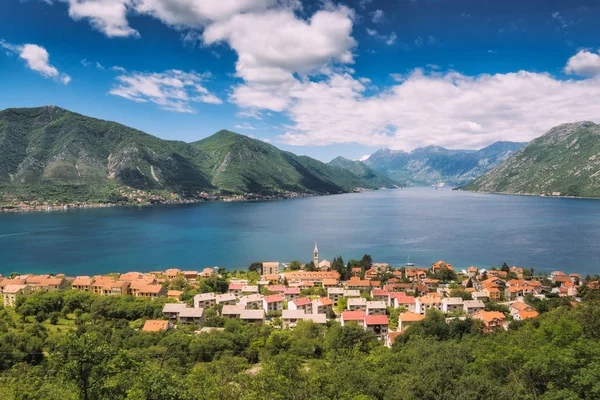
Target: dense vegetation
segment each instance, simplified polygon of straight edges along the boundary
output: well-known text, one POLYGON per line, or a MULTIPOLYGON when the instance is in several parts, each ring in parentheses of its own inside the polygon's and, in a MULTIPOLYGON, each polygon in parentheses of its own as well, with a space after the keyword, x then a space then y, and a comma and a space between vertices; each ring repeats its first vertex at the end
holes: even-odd
POLYGON ((450 186, 461 185, 483 174, 506 159, 525 145, 525 143, 503 142, 498 142, 477 151, 451 150, 436 146, 415 149, 410 153, 385 149, 378 150, 365 161, 367 165, 400 183, 411 186, 426 186, 443 183, 450 186))
POLYGON ((505 193, 514 193, 598 197, 600 196, 600 176, 598 172, 600 168, 600 126, 590 122, 571 123, 557 126, 544 135, 534 140, 524 148, 496 168, 462 188, 466 190, 505 193))
MULTIPOLYGON (((411 326, 389 350, 359 326, 342 327, 337 323, 321 326, 302 322, 292 331, 219 319, 214 321, 225 330, 194 334, 195 326, 162 333, 146 333, 139 331, 144 319, 158 317, 164 303, 122 296, 108 297, 65 291, 43 293, 19 300, 16 310, 0 307, 0 399, 379 399, 597 399, 600 395, 600 306, 597 300, 589 300, 574 308, 567 303, 532 320, 512 323, 509 331, 482 335, 478 322, 472 320, 445 322, 443 315, 432 310, 424 321, 411 326)), ((590 299, 598 298, 598 291, 586 289, 584 296, 590 299)))
POLYGON ((330 166, 307 157, 299 157, 257 140, 225 131, 193 144, 163 140, 117 123, 88 117, 53 106, 35 108, 7 109, 0 112, 0 203, 15 200, 57 200, 63 203, 81 201, 94 203, 127 201, 128 193, 134 199, 140 196, 136 190, 143 190, 145 196, 160 196, 170 200, 173 196, 192 197, 202 191, 240 194, 251 192, 262 194, 272 194, 287 190, 306 193, 335 193, 352 190, 357 187, 374 188, 378 186, 343 169, 330 166))

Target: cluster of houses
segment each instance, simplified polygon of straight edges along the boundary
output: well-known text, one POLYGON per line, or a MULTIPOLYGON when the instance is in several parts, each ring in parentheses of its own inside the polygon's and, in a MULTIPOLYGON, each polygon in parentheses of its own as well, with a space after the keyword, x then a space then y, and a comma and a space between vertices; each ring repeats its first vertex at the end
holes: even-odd
POLYGON ((147 298, 170 297, 178 300, 183 292, 175 290, 168 290, 168 282, 177 278, 184 278, 187 282, 194 283, 199 279, 208 277, 216 273, 213 268, 206 268, 202 271, 182 271, 178 269, 168 269, 164 271, 144 273, 136 272, 130 272, 122 274, 112 274, 108 276, 79 276, 72 278, 67 277, 63 274, 53 275, 37 275, 31 274, 14 276, 9 278, 0 277, 0 292, 2 296, 4 306, 14 307, 18 296, 27 296, 37 291, 63 290, 69 287, 73 290, 85 291, 103 296, 118 295, 128 295, 147 298))
POLYGON ((143 331, 156 331, 172 329, 180 325, 194 324, 200 327, 205 323, 207 311, 212 308, 223 318, 235 318, 247 322, 260 324, 280 318, 282 328, 294 328, 299 321, 311 321, 320 325, 334 319, 342 324, 355 323, 372 332, 382 341, 389 345, 413 323, 423 320, 428 310, 435 309, 445 314, 448 320, 470 317, 482 321, 485 332, 507 328, 508 320, 522 320, 537 317, 535 309, 524 302, 524 296, 529 295, 542 298, 548 293, 575 298, 583 280, 580 274, 567 275, 559 271, 552 271, 548 281, 526 278, 522 269, 513 267, 508 270, 479 270, 473 266, 457 275, 462 277, 458 282, 441 282, 435 278, 441 270, 455 271, 450 264, 438 260, 429 268, 410 267, 394 269, 383 263, 375 264, 365 271, 358 268, 352 269, 350 279, 341 282, 339 272, 330 270, 330 263, 325 260, 319 262, 315 248, 315 265, 319 266, 318 271, 282 271, 279 262, 263 262, 260 281, 256 282, 245 280, 230 280, 227 293, 202 293, 194 295, 193 306, 180 302, 181 291, 168 289, 170 283, 179 278, 198 288, 199 280, 219 273, 209 267, 201 271, 184 271, 177 269, 147 273, 131 272, 106 276, 80 276, 69 278, 62 275, 22 275, 0 279, 0 288, 4 306, 14 306, 18 296, 26 296, 36 291, 59 290, 69 288, 104 296, 125 295, 148 298, 169 297, 176 301, 163 306, 164 320, 147 320, 143 331), (509 306, 510 314, 486 310, 487 302, 501 303, 509 306), (390 326, 390 308, 401 310, 397 321, 390 326), (451 295, 458 288, 468 296, 451 295))

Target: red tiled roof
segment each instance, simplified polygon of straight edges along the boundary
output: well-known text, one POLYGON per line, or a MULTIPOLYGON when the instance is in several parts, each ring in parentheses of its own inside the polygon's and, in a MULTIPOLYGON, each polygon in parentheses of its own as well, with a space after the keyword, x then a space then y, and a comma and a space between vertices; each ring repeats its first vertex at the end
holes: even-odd
POLYGON ((365 315, 364 311, 346 311, 342 312, 342 320, 347 321, 363 321, 365 317, 365 315))
POLYGON ((365 324, 368 325, 389 325, 389 321, 387 315, 367 315, 365 318, 365 324))
POLYGON ((167 330, 169 322, 170 321, 164 320, 147 320, 144 325, 142 329, 142 331, 147 332, 157 332, 167 330))
POLYGON ((276 294, 272 295, 264 296, 263 300, 264 299, 267 303, 279 302, 283 302, 284 299, 283 298, 280 294, 276 294))
POLYGON ((302 298, 300 298, 293 300, 293 302, 297 307, 306 305, 311 304, 311 302, 310 298, 304 297, 302 298))

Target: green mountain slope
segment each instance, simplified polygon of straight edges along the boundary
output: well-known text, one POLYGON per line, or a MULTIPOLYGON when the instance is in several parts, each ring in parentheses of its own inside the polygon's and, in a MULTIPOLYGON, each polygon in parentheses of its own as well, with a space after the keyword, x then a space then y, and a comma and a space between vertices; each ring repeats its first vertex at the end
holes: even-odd
POLYGON ((353 161, 340 156, 331 161, 328 165, 344 169, 378 187, 386 187, 388 188, 398 186, 395 182, 384 175, 360 161, 353 161))
POLYGON ((50 197, 64 195, 65 199, 102 200, 111 189, 120 186, 146 190, 158 189, 188 194, 213 188, 199 164, 206 156, 184 142, 162 140, 134 129, 116 123, 88 117, 53 106, 21 109, 8 109, 0 112, 0 169, 0 183, 6 191, 26 197, 50 197))
POLYGON ((470 150, 451 150, 436 146, 431 146, 416 149, 411 152, 397 151, 386 149, 379 150, 370 156, 364 163, 397 182, 410 186, 426 186, 442 184, 456 186, 464 184, 486 172, 506 159, 525 145, 525 143, 503 142, 497 142, 489 146, 476 151, 470 150))
POLYGON ((191 144, 197 149, 208 156, 204 163, 204 168, 209 174, 213 185, 231 193, 250 192, 265 192, 283 190, 302 192, 327 193, 337 193, 352 190, 359 187, 366 188, 377 188, 370 182, 340 168, 333 167, 308 157, 300 156, 280 150, 274 146, 264 142, 231 132, 223 130, 207 138, 191 144))
POLYGON ((377 188, 372 183, 345 170, 330 166, 308 157, 300 157, 260 141, 230 132, 223 131, 193 144, 163 140, 117 123, 88 117, 54 106, 34 108, 7 109, 0 112, 0 202, 43 200, 65 202, 79 201, 102 202, 137 198, 139 193, 141 197, 181 198, 198 196, 201 192, 242 194, 247 193, 271 194, 286 191, 321 194, 350 191, 356 188, 377 188))
POLYGON ((463 187, 464 190, 504 193, 512 193, 600 197, 600 126, 590 122, 580 122, 559 125, 540 137, 534 140, 521 150, 494 169, 463 187))

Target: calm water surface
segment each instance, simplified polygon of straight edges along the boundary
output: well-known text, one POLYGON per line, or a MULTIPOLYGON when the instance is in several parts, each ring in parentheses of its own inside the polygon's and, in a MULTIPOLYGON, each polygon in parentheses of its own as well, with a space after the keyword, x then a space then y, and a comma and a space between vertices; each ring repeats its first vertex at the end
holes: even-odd
POLYGON ((429 265, 440 258, 459 268, 497 266, 504 263, 548 271, 558 268, 569 272, 600 273, 600 200, 504 196, 418 188, 266 202, 240 203, 210 203, 191 205, 114 208, 41 213, 0 214, 0 273, 20 272, 42 273, 91 274, 131 270, 146 271, 174 267, 197 269, 216 265, 228 268, 246 268, 252 261, 273 260, 286 261, 298 259, 304 262, 311 260, 314 241, 318 242, 321 259, 342 255, 346 261, 370 253, 375 261, 401 266, 409 259, 418 265, 429 265))

